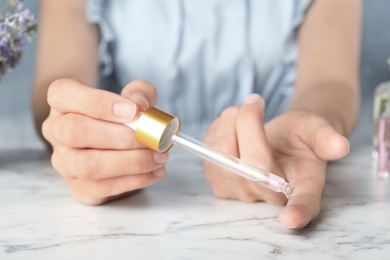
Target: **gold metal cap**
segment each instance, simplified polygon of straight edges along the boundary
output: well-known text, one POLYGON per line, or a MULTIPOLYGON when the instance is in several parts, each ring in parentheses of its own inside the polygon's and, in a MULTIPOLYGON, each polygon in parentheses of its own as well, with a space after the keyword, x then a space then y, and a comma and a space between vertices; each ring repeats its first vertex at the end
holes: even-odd
POLYGON ((136 141, 140 143, 153 150, 163 153, 167 152, 172 146, 171 138, 179 132, 181 123, 178 118, 167 113, 155 107, 150 107, 144 112, 138 121, 135 132, 136 141))

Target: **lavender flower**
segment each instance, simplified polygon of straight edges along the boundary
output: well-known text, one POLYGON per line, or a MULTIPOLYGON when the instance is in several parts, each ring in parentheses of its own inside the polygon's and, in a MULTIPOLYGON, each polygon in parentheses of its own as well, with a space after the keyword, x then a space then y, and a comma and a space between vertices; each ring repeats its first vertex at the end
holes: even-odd
POLYGON ((36 32, 37 27, 34 16, 29 9, 25 8, 22 0, 7 0, 7 4, 0 12, 0 79, 5 74, 12 71, 19 62, 26 45, 26 41, 30 41, 32 37, 36 32))

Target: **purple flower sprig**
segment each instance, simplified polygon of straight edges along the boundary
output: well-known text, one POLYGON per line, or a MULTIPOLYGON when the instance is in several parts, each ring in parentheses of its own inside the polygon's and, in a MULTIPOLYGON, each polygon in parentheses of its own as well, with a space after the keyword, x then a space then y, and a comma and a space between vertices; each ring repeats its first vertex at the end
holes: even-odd
POLYGON ((34 16, 29 9, 25 8, 22 0, 7 0, 7 4, 0 13, 0 78, 7 73, 11 72, 19 62, 26 45, 26 42, 31 40, 37 30, 37 25, 34 16))

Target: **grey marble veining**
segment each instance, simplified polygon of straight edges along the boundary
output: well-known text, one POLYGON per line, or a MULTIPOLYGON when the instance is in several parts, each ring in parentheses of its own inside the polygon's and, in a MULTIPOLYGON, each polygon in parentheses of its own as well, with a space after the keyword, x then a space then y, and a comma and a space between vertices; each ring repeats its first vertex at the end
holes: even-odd
POLYGON ((282 207, 259 203, 254 204, 220 200, 212 196, 203 176, 201 162, 190 155, 177 149, 171 155, 167 177, 161 182, 131 197, 96 207, 82 205, 70 197, 63 182, 51 168, 48 156, 38 151, 0 152, 0 259, 315 259, 390 259, 390 182, 376 178, 369 147, 356 148, 346 159, 330 165, 320 216, 302 231, 292 231, 285 228, 278 222, 278 215, 282 207))

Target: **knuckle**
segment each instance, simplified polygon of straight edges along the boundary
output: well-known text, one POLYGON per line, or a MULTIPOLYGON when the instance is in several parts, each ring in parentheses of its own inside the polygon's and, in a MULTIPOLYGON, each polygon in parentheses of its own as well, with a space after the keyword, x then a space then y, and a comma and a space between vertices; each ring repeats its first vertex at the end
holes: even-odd
POLYGON ((150 175, 148 174, 140 174, 142 175, 134 176, 131 181, 131 185, 127 187, 126 191, 122 190, 122 188, 118 186, 118 183, 114 181, 109 180, 105 180, 95 181, 93 184, 93 197, 95 198, 106 199, 111 197, 125 194, 138 190, 147 186, 151 184, 150 175))
POLYGON ((243 202, 252 203, 253 203, 259 200, 253 193, 246 191, 239 193, 238 199, 243 202))
POLYGON ((237 117, 237 116, 239 112, 239 108, 237 107, 232 107, 234 106, 226 108, 223 112, 222 112, 220 117, 222 121, 228 120, 232 120, 230 119, 233 118, 237 117))
POLYGON ((88 101, 88 105, 90 110, 95 112, 93 113, 99 115, 104 115, 111 114, 112 112, 112 107, 108 100, 106 96, 106 93, 101 91, 93 91, 88 101))
POLYGON ((98 206, 103 204, 107 201, 104 199, 96 198, 89 196, 81 196, 78 198, 76 198, 78 201, 86 205, 93 206, 98 206))
POLYGON ((219 199, 229 199, 230 197, 228 192, 225 191, 227 190, 220 188, 216 187, 212 187, 212 189, 211 189, 214 196, 219 199))
POLYGON ((71 160, 70 161, 70 166, 72 175, 80 179, 87 180, 96 180, 97 178, 97 169, 99 169, 99 164, 98 166, 99 161, 95 158, 91 152, 85 151, 81 151, 83 152, 73 152, 72 155, 73 159, 71 160))
POLYGON ((72 187, 69 187, 70 192, 71 196, 77 200, 78 201, 86 205, 95 206, 103 204, 103 203, 107 201, 103 198, 100 198, 91 194, 87 193, 84 192, 72 187))
POLYGON ((118 195, 115 192, 115 187, 113 183, 113 182, 107 180, 104 180, 100 181, 96 181, 95 184, 94 192, 94 196, 98 198, 106 198, 114 195, 118 195))
POLYGON ((61 101, 61 97, 64 90, 64 85, 70 80, 66 79, 57 79, 51 83, 48 89, 47 95, 47 99, 48 103, 51 107, 56 107, 61 101))
POLYGON ((58 149, 54 149, 51 158, 51 164, 52 166, 60 175, 64 175, 64 170, 62 166, 61 159, 63 157, 58 154, 58 149))
POLYGON ((95 193, 96 188, 95 187, 96 183, 94 182, 85 181, 77 179, 67 179, 66 181, 68 189, 72 197, 78 201, 84 204, 89 205, 95 205, 93 206, 104 204, 107 200, 107 198, 97 195, 95 193))
POLYGON ((43 136, 46 140, 50 142, 51 140, 51 120, 52 119, 48 118, 42 123, 41 131, 43 136))
POLYGON ((222 184, 221 178, 217 175, 213 173, 206 173, 205 178, 206 176, 206 181, 207 181, 210 187, 212 193, 216 198, 223 199, 229 199, 230 197, 230 195, 228 191, 222 184))

